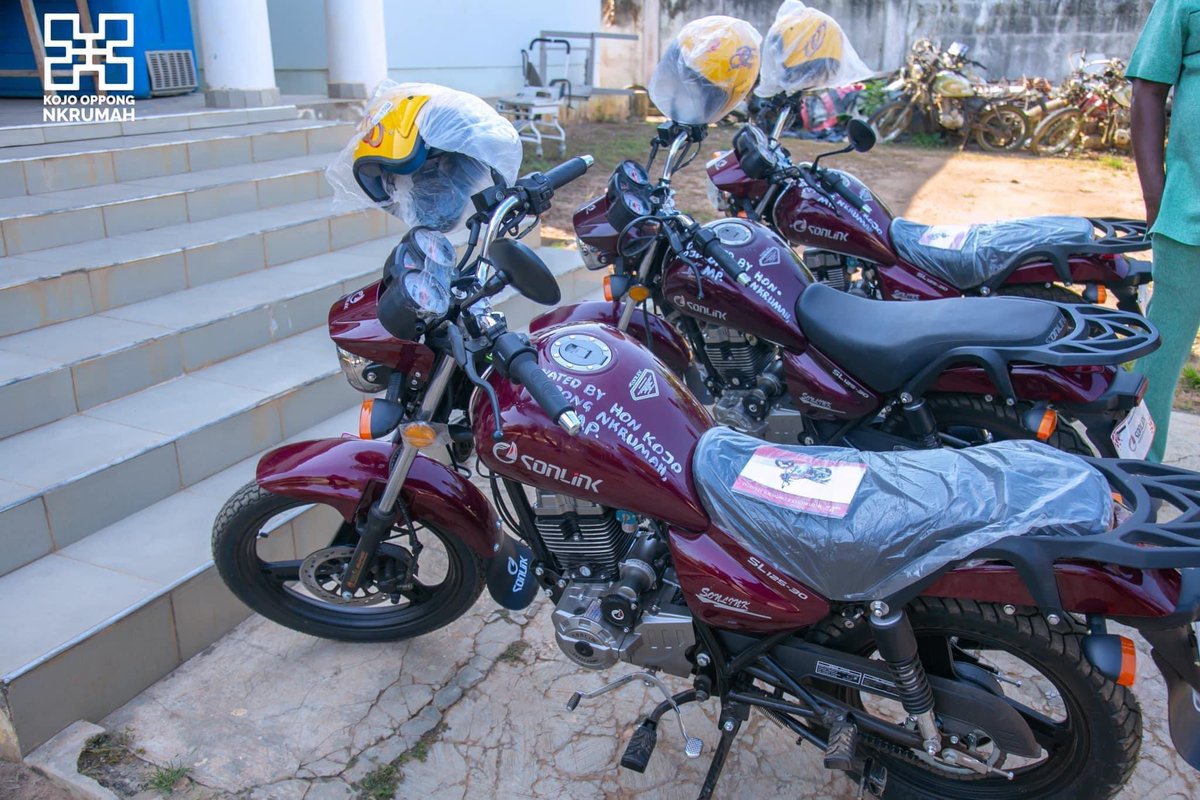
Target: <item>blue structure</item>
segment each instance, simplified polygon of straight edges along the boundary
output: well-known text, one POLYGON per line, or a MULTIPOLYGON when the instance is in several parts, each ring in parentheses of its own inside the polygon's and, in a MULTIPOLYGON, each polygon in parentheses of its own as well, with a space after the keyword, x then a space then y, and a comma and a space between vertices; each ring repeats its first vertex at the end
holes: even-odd
MULTIPOLYGON (((195 49, 188 0, 90 0, 93 30, 98 30, 96 22, 100 13, 134 13, 134 47, 119 51, 121 56, 132 55, 134 59, 134 88, 132 94, 139 99, 151 97, 150 75, 145 51, 170 50, 189 50, 195 63, 195 49)), ((20 4, 14 0, 0 1, 0 70, 36 70, 36 63, 25 25, 20 4)), ((40 79, 0 77, 0 97, 40 97, 44 94, 40 79)), ((35 6, 39 24, 46 13, 77 13, 75 0, 38 0, 35 6)), ((95 83, 92 75, 83 75, 80 94, 95 94, 95 83)), ((111 67, 110 81, 122 79, 119 67, 111 67)), ((47 48, 48 56, 61 55, 61 48, 47 48)))

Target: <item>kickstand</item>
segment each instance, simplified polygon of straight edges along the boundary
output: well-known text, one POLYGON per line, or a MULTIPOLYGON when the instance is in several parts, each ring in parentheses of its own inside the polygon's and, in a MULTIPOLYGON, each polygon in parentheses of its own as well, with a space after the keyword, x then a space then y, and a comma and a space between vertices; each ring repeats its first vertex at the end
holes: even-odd
POLYGON ((722 708, 719 725, 721 732, 721 736, 703 783, 702 788, 697 800, 710 800, 723 769, 734 739, 739 731, 743 721, 748 719, 749 707, 731 703, 722 708))

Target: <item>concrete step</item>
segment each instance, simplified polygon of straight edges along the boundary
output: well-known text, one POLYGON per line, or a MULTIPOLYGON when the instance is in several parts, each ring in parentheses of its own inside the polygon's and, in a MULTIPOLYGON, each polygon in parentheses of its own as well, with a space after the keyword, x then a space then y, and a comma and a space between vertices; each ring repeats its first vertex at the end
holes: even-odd
POLYGON ((208 109, 201 111, 143 117, 126 122, 64 123, 11 126, 0 127, 0 155, 8 147, 146 134, 194 130, 241 125, 251 123, 298 119, 297 106, 285 105, 250 109, 208 109))
POLYGON ((38 195, 0 198, 0 256, 16 256, 55 247, 186 223, 199 221, 326 196, 331 192, 322 174, 333 153, 316 153, 302 156, 127 182, 83 187, 38 195))
POLYGON ((327 198, 320 198, 205 220, 178 224, 0 258, 0 335, 16 334, 110 310, 190 287, 196 287, 403 230, 398 220, 378 211, 334 213, 327 198))
POLYGON ((282 120, 225 127, 10 147, 0 150, 0 196, 34 195, 82 187, 116 183, 333 151, 344 145, 355 129, 353 124, 321 121, 282 120))
MULTIPOLYGON (((323 216, 324 201, 312 201, 312 221, 297 221, 296 212, 282 218, 293 224, 266 233, 245 235, 228 241, 245 250, 221 250, 210 244, 205 249, 219 251, 211 266, 226 271, 231 277, 182 289, 139 302, 0 339, 0 438, 82 411, 320 324, 343 287, 377 271, 396 239, 387 236, 383 215, 349 220, 348 227, 335 226, 338 220, 323 216), (331 240, 340 247, 330 253, 331 240)), ((251 215, 197 225, 234 224, 251 215)))
POLYGON ((205 478, 308 427, 354 401, 354 392, 341 375, 335 353, 323 329, 314 329, 36 429, 0 441, 0 466, 6 497, 0 517, 0 575, 74 543, 101 528, 205 478))
MULTIPOLYGON (((0 715, 0 757, 19 758, 77 719, 98 720, 227 632, 249 613, 223 586, 211 565, 209 546, 213 518, 228 496, 252 477, 257 458, 249 458, 154 502, 144 501, 139 510, 0 578, 0 715)), ((267 380, 288 381, 278 373, 291 367, 285 347, 314 348, 321 329, 276 345, 272 362, 252 363, 255 352, 221 364, 193 377, 251 390, 270 391, 267 380)), ((601 276, 585 270, 573 251, 544 248, 539 252, 558 276, 565 304, 596 294, 601 276)), ((335 522, 325 509, 297 516, 278 529, 281 557, 310 552, 335 522)), ((357 430, 357 413, 351 410, 291 438, 308 440, 357 430)), ((508 292, 494 303, 515 328, 526 324, 534 306, 508 292)), ((147 401, 147 419, 163 419, 167 415, 147 401)), ((136 407, 126 405, 122 419, 142 418, 136 407)), ((335 370, 336 361, 326 338, 327 358, 335 370)), ((231 462, 249 453, 237 448, 231 462)), ((91 496, 110 496, 99 486, 91 496)), ((241 435, 236 431, 226 431, 226 438, 241 435)), ((0 520, 0 531, 10 527, 0 520)))

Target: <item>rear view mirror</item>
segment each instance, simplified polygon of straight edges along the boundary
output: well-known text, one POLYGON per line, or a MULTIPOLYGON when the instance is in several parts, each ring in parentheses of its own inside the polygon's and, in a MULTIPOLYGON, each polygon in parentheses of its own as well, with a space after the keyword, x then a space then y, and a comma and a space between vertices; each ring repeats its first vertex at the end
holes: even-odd
POLYGON ((852 148, 858 152, 867 152, 873 148, 877 140, 876 134, 870 125, 859 119, 850 119, 847 128, 847 135, 852 148))
POLYGON ((523 243, 512 239, 500 238, 492 243, 488 254, 491 261, 504 280, 526 298, 543 305, 556 305, 561 299, 560 289, 554 276, 546 265, 535 252, 523 243))

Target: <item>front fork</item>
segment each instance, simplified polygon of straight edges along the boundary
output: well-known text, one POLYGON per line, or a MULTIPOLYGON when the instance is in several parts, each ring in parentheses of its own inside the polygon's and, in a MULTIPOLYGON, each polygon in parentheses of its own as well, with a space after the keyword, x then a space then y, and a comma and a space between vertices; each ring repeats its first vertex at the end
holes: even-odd
MULTIPOLYGON (((397 513, 397 504, 406 479, 419 450, 404 440, 402 434, 396 433, 401 448, 391 467, 382 495, 369 508, 364 522, 360 527, 358 540, 348 568, 342 578, 341 591, 343 598, 351 599, 361 586, 373 563, 379 547, 390 535, 397 513)), ((435 369, 415 419, 429 421, 440 403, 456 365, 451 357, 443 355, 435 369)))

